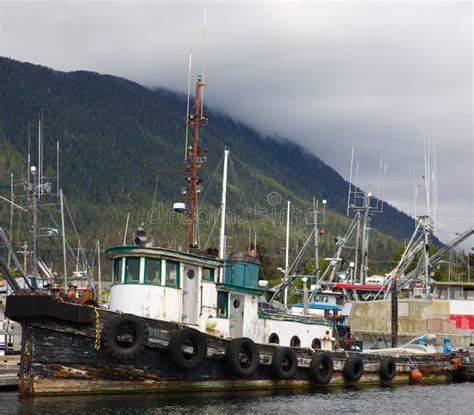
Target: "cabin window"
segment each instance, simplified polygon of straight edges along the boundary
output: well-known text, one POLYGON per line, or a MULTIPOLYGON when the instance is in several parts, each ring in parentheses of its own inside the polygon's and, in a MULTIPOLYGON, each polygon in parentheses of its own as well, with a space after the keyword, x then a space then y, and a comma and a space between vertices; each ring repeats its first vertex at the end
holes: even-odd
POLYGON ((138 257, 130 257, 126 259, 125 278, 125 282, 128 283, 139 283, 140 271, 140 258, 138 257))
POLYGON ((279 344, 280 342, 279 337, 276 333, 272 333, 269 338, 269 343, 272 344, 279 344))
POLYGON ((217 316, 227 318, 228 316, 228 293, 226 292, 218 291, 217 294, 217 316))
POLYGON ((171 261, 166 261, 166 275, 165 280, 166 286, 170 287, 179 288, 179 265, 177 262, 171 261))
POLYGON ((215 270, 211 268, 207 268, 203 267, 202 270, 202 280, 214 282, 214 272, 215 270))
POLYGON ((185 264, 184 267, 184 276, 190 280, 192 280, 198 277, 197 272, 197 268, 190 265, 185 264))
POLYGON ((146 258, 145 263, 145 284, 161 284, 161 260, 152 258, 146 258))
POLYGON ((121 283, 122 277, 122 269, 123 263, 122 258, 115 258, 113 262, 113 282, 116 283, 121 283))
POLYGON ((301 347, 301 342, 298 336, 293 336, 290 341, 290 346, 293 347, 301 347))

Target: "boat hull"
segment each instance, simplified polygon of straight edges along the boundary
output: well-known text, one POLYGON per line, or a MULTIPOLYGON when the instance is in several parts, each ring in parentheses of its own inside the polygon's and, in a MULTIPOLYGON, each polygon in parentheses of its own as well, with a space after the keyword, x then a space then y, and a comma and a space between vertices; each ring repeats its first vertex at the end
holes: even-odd
MULTIPOLYGON (((105 310, 97 310, 95 323, 75 323, 45 316, 34 316, 32 311, 27 318, 22 318, 23 336, 19 384, 19 393, 22 397, 43 395, 78 394, 185 392, 203 391, 308 388, 322 388, 311 379, 309 366, 315 352, 309 349, 294 349, 298 357, 298 370, 291 380, 279 380, 271 365, 272 357, 278 346, 272 345, 259 345, 260 363, 256 372, 249 378, 242 379, 235 375, 227 364, 225 356, 228 340, 206 334, 206 339, 208 350, 206 360, 195 370, 182 370, 175 365, 167 349, 170 336, 182 327, 177 324, 158 320, 142 319, 149 329, 149 337, 146 347, 140 355, 130 360, 120 360, 109 353, 97 340, 97 329, 121 314, 105 310)), ((453 366, 448 357, 441 354, 417 356, 395 356, 397 371, 395 378, 390 381, 381 380, 380 373, 381 356, 360 353, 364 363, 364 373, 358 382, 344 380, 343 366, 352 353, 342 352, 329 352, 334 364, 334 373, 328 386, 397 384, 410 383, 410 372, 414 364, 423 375, 421 382, 432 383, 450 382, 453 378, 453 366)))

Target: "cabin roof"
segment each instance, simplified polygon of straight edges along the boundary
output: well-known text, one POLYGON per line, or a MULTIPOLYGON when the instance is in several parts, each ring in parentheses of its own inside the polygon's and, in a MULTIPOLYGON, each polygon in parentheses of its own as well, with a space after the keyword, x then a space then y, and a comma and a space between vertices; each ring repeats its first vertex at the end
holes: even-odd
POLYGON ((141 247, 134 245, 123 245, 109 248, 106 250, 106 254, 109 259, 126 256, 135 256, 157 258, 168 258, 185 262, 196 263, 214 266, 223 266, 224 261, 216 257, 205 255, 190 253, 168 248, 154 247, 141 247))

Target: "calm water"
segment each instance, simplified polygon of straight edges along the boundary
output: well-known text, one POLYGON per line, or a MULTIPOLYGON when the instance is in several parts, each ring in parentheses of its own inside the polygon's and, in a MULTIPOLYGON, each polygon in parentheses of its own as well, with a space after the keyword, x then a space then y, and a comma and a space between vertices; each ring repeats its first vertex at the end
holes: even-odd
POLYGON ((405 414, 474 414, 474 384, 461 384, 426 386, 421 385, 377 388, 351 389, 341 389, 322 392, 292 393, 247 393, 167 395, 122 395, 108 396, 36 398, 32 400, 18 400, 16 392, 8 392, 0 393, 0 412, 7 414, 152 414, 164 413, 259 414, 271 414, 346 413, 378 414, 382 413, 405 414))

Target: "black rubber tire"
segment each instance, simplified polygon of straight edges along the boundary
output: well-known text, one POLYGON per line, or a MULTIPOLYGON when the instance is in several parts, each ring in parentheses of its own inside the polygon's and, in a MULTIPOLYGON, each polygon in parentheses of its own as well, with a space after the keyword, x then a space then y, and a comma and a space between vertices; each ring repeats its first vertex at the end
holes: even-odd
POLYGON ((238 338, 230 341, 226 351, 226 361, 228 366, 238 377, 245 378, 251 377, 255 372, 259 365, 259 353, 258 348, 252 340, 248 338, 238 338), (240 353, 245 353, 248 359, 245 363, 240 360, 240 353))
POLYGON ((352 381, 358 381, 363 374, 364 370, 363 361, 361 357, 356 355, 351 355, 346 361, 343 368, 343 375, 345 380, 352 381))
POLYGON ((136 357, 143 352, 148 341, 148 329, 144 322, 139 318, 133 315, 127 314, 123 314, 105 324, 102 333, 102 342, 106 350, 113 356, 122 360, 128 360, 136 357), (116 339, 117 333, 125 326, 129 328, 134 332, 134 340, 129 346, 124 346, 119 344, 116 339))
POLYGON ((207 352, 207 343, 204 334, 192 328, 184 328, 175 332, 171 337, 168 349, 172 359, 176 366, 183 370, 191 370, 200 366, 206 358, 207 352), (183 347, 187 343, 191 343, 193 348, 193 353, 189 357, 183 354, 183 347))
POLYGON ((395 377, 396 373, 396 364, 395 359, 388 357, 382 359, 382 361, 380 367, 380 379, 390 381, 395 377))
POLYGON ((274 372, 279 379, 285 380, 292 379, 296 374, 298 366, 297 356, 295 352, 289 347, 281 347, 276 350, 273 356, 272 361, 272 368, 274 372), (289 365, 287 367, 283 366, 285 362, 289 365))
POLYGON ((312 380, 319 385, 325 385, 329 383, 332 378, 334 370, 334 366, 333 361, 331 357, 328 353, 323 352, 315 355, 312 359, 310 366, 310 375, 312 380))

